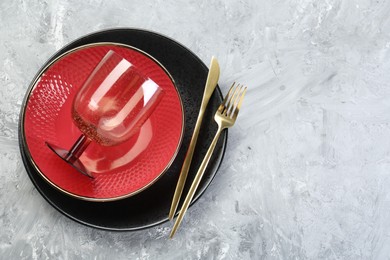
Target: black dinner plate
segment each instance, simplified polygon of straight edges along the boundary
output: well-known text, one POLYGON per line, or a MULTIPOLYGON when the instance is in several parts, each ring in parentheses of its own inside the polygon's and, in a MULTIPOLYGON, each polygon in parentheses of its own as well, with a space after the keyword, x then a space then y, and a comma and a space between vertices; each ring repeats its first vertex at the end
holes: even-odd
MULTIPOLYGON (((179 43, 169 38, 154 32, 137 29, 120 28, 97 32, 78 39, 64 47, 52 56, 42 67, 38 73, 36 78, 45 66, 58 56, 69 50, 82 45, 99 42, 116 42, 133 46, 148 53, 159 61, 170 73, 175 81, 183 102, 185 122, 185 128, 182 145, 176 158, 165 174, 154 184, 143 192, 128 198, 116 201, 106 202, 92 202, 77 199, 60 192, 43 179, 30 162, 22 136, 21 120, 19 124, 19 141, 22 158, 28 174, 36 188, 52 206, 68 217, 85 225, 106 230, 128 231, 146 228, 160 224, 168 220, 168 214, 181 167, 194 129, 203 94, 204 87, 208 71, 207 66, 191 51, 179 43)), ((222 99, 222 95, 218 86, 210 100, 203 122, 188 178, 183 194, 186 194, 198 168, 217 129, 213 116, 222 99)), ((214 177, 222 161, 227 141, 227 131, 224 131, 217 145, 213 156, 196 193, 192 203, 196 201, 204 192, 214 177)), ((21 115, 23 115, 27 100, 27 94, 21 108, 21 115)))

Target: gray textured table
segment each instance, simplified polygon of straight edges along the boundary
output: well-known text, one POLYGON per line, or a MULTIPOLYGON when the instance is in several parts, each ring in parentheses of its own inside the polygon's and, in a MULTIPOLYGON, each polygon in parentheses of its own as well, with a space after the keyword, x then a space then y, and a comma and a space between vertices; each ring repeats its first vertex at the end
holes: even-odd
POLYGON ((0 259, 304 259, 390 259, 390 1, 182 1, 29 1, 0 1, 0 259), (21 104, 29 82, 43 63, 57 50, 71 41, 91 32, 113 27, 136 27, 164 34, 187 46, 207 64, 212 54, 219 58, 221 69, 220 85, 224 94, 233 80, 247 84, 249 88, 237 125, 230 131, 225 159, 215 179, 202 198, 189 210, 179 231, 173 240, 167 239, 172 222, 142 231, 117 233, 93 229, 74 222, 58 212, 43 199, 26 174, 18 148, 18 118, 21 104))

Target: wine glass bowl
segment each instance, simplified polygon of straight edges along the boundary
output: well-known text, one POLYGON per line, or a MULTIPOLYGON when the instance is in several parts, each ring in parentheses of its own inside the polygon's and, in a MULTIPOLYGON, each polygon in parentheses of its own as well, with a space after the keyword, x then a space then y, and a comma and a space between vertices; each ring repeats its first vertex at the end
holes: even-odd
POLYGON ((102 145, 109 146, 115 145, 126 140, 139 130, 140 127, 150 115, 158 104, 162 97, 163 91, 154 81, 141 74, 131 63, 114 52, 110 50, 91 74, 73 101, 72 118, 79 129, 92 140, 102 145))
POLYGON ((47 142, 46 143, 48 147, 64 160, 80 172, 90 177, 94 177, 88 169, 79 159, 79 158, 92 141, 104 146, 115 146, 127 140, 133 135, 139 131, 141 127, 153 112, 163 96, 164 92, 153 80, 144 75, 130 62, 110 49, 96 66, 80 88, 73 100, 71 114, 74 123, 82 133, 72 147, 68 150, 47 142))

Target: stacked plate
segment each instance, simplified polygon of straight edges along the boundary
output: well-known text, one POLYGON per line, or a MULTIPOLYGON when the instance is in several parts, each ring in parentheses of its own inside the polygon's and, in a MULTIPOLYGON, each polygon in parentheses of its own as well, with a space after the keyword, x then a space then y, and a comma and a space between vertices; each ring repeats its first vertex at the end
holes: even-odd
MULTIPOLYGON (((21 110, 19 134, 21 154, 29 176, 38 190, 48 202, 65 215, 81 223, 94 227, 110 230, 135 230, 152 226, 166 221, 181 166, 194 128, 202 97, 208 69, 192 52, 173 40, 152 32, 134 29, 116 29, 95 33, 79 39, 66 46, 51 57, 34 78, 28 90, 21 110), (92 143, 82 159, 91 162, 100 162, 88 166, 96 178, 91 179, 77 172, 49 150, 45 144, 46 140, 62 147, 70 147, 81 133, 72 122, 71 113, 72 100, 83 81, 108 50, 113 50, 132 62, 165 90, 164 97, 156 110, 135 136, 115 147, 105 147, 92 143)), ((184 192, 186 192, 216 130, 216 125, 213 121, 213 115, 223 97, 218 87, 210 101, 198 142, 188 179, 184 192)), ((225 132, 217 145, 216 151, 201 183, 194 200, 200 197, 212 180, 221 162, 226 145, 227 133, 225 132)))

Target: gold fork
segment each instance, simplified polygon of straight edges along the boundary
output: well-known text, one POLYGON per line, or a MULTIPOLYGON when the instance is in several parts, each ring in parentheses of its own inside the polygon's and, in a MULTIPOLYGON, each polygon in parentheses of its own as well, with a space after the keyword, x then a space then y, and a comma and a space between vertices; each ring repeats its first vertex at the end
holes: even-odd
POLYGON ((216 134, 197 172, 193 182, 185 199, 176 221, 174 225, 170 234, 170 238, 172 238, 176 232, 185 214, 202 178, 214 150, 217 142, 223 130, 230 127, 234 125, 240 109, 247 88, 242 85, 233 83, 228 93, 225 97, 222 103, 219 107, 214 117, 214 119, 218 125, 218 129, 216 134))

